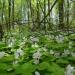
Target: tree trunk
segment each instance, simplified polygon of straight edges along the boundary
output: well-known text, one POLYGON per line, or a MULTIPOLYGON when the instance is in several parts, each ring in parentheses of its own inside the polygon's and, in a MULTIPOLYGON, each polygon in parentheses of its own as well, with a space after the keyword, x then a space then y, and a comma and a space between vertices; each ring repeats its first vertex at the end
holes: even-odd
POLYGON ((4 33, 3 32, 2 25, 0 25, 0 41, 2 41, 3 35, 4 33))
POLYGON ((73 9, 72 13, 73 11, 72 15, 72 19, 75 20, 75 2, 73 2, 72 11, 73 9))
POLYGON ((59 12, 59 29, 63 29, 64 27, 64 21, 63 23, 64 19, 64 7, 63 9, 64 0, 58 0, 58 4, 59 12))

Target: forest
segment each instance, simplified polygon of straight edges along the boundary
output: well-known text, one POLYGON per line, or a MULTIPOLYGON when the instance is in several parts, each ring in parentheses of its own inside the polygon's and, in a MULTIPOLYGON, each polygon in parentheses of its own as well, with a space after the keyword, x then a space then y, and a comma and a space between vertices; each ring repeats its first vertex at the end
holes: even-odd
POLYGON ((0 0, 0 75, 75 75, 75 0, 0 0))

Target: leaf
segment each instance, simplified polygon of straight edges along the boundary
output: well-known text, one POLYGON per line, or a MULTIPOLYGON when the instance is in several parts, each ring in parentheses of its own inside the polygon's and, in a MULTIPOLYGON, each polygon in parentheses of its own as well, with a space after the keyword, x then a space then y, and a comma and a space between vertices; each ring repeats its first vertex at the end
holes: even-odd
POLYGON ((8 65, 4 63, 0 63, 0 71, 2 71, 8 69, 8 65))
POLYGON ((19 73, 23 74, 27 73, 25 74, 30 74, 35 71, 36 68, 34 64, 33 66, 31 63, 24 63, 24 64, 17 67, 16 71, 19 75, 19 73))
POLYGON ((34 75, 31 73, 23 73, 25 74, 21 74, 24 75, 34 75))
POLYGON ((55 63, 52 63, 52 68, 51 66, 53 74, 51 75, 64 75, 64 69, 60 67, 60 66, 55 63))
POLYGON ((69 61, 68 60, 60 59, 55 62, 59 63, 64 64, 69 64, 69 61))
POLYGON ((50 67, 49 63, 45 62, 43 62, 39 64, 38 69, 39 70, 44 70, 49 68, 50 67))
POLYGON ((14 58, 13 55, 8 55, 10 56, 3 57, 3 59, 0 59, 0 62, 8 63, 12 62, 14 58))

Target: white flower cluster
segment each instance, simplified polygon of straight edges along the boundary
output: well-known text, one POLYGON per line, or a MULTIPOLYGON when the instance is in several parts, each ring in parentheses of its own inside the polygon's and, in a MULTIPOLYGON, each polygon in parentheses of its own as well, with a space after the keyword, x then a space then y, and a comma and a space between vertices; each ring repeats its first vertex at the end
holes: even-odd
POLYGON ((33 42, 39 42, 39 41, 38 37, 32 37, 31 35, 30 40, 33 42))
POLYGON ((75 57, 75 52, 71 52, 71 56, 74 57, 75 57))
POLYGON ((41 50, 45 52, 49 51, 44 47, 42 47, 41 50))
POLYGON ((15 39, 11 37, 10 38, 8 41, 8 47, 12 47, 15 43, 15 39))
POLYGON ((64 50, 64 54, 66 55, 70 54, 70 51, 68 50, 64 50))
POLYGON ((33 54, 34 63, 37 64, 39 64, 39 61, 42 55, 39 50, 33 54))
POLYGON ((54 39, 54 35, 48 35, 50 39, 54 39))
POLYGON ((37 71, 35 71, 35 75, 39 75, 41 74, 37 71))
POLYGON ((53 55, 54 53, 54 51, 52 50, 50 50, 50 54, 53 55))
POLYGON ((17 48, 17 52, 16 50, 14 54, 15 58, 15 59, 19 59, 19 57, 24 55, 23 49, 22 51, 20 47, 18 50, 17 48))
POLYGON ((64 40, 64 36, 63 35, 59 35, 55 37, 55 38, 58 44, 59 43, 63 43, 64 40))
POLYGON ((16 61, 13 61, 13 65, 14 65, 18 64, 18 60, 14 60, 16 61))
POLYGON ((4 57, 6 53, 2 51, 1 53, 0 51, 0 59, 4 57))
POLYGON ((54 56, 57 58, 61 57, 60 56, 60 52, 56 52, 55 54, 54 52, 54 56))
POLYGON ((72 55, 70 56, 75 57, 75 52, 68 50, 64 50, 64 54, 63 52, 62 56, 72 55))
POLYGON ((33 48, 38 48, 40 46, 36 43, 35 43, 33 44, 32 45, 33 48))
POLYGON ((52 50, 50 50, 49 54, 55 56, 53 57, 59 58, 60 56, 60 52, 52 50))
POLYGON ((58 51, 52 50, 50 50, 49 54, 54 56, 57 57, 62 57, 70 55, 74 57, 75 57, 75 52, 65 49, 64 50, 62 53, 58 51))
POLYGON ((75 71, 74 67, 69 64, 66 68, 66 70, 65 75, 74 75, 74 71, 75 71))
POLYGON ((75 52, 73 51, 67 50, 69 49, 64 49, 64 51, 62 53, 58 51, 52 50, 50 50, 49 54, 55 56, 53 57, 58 57, 56 58, 60 57, 64 57, 69 55, 73 57, 75 57, 75 52))

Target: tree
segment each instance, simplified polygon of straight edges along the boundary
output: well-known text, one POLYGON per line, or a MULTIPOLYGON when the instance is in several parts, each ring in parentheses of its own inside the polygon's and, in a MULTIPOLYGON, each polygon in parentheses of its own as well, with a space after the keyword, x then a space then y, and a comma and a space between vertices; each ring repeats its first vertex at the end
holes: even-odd
POLYGON ((64 28, 64 10, 63 6, 64 4, 64 0, 58 0, 58 4, 59 12, 59 28, 62 29, 64 28))

